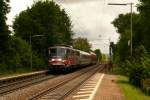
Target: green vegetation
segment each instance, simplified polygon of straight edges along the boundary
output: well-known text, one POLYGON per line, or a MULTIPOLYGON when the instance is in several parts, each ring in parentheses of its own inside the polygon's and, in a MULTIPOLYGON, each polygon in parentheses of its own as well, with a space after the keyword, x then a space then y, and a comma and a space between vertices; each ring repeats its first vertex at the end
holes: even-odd
POLYGON ((72 27, 70 19, 66 13, 65 10, 60 8, 60 6, 53 1, 47 0, 39 0, 35 1, 33 5, 20 13, 16 17, 13 23, 13 27, 14 33, 12 33, 8 30, 8 26, 6 24, 6 14, 9 13, 10 8, 9 5, 9 0, 0 0, 0 53, 0 76, 5 76, 20 73, 28 72, 32 71, 43 70, 47 68, 48 51, 48 47, 55 44, 60 44, 73 45, 74 48, 89 52, 91 51, 91 45, 86 38, 78 38, 73 41, 72 35, 73 37, 72 27), (31 61, 32 59, 32 63, 31 65, 31 61))
MULTIPOLYGON (((6 24, 6 18, 7 20, 6 15, 9 11, 9 6, 8 5, 9 1, 7 0, 0 0, 0 53, 1 57, 0 58, 0 62, 2 62, 3 64, 4 60, 4 59, 8 59, 3 55, 6 54, 7 54, 9 45, 9 39, 10 39, 8 27, 6 24)), ((1 65, 0 67, 1 69, 1 65)))
POLYGON ((60 9, 59 5, 52 1, 47 0, 34 2, 34 3, 29 9, 29 7, 18 15, 16 17, 13 24, 14 33, 11 36, 12 33, 8 30, 8 26, 6 24, 6 14, 9 13, 10 8, 9 5, 9 0, 0 0, 0 56, 1 54, 0 61, 0 76, 8 75, 25 72, 33 71, 42 70, 46 69, 47 65, 48 51, 48 47, 52 44, 70 44, 72 40, 72 36, 73 34, 71 30, 72 26, 71 27, 71 22, 68 16, 64 10, 65 9, 60 9), (31 56, 32 58, 32 67, 31 64, 31 56))
POLYGON ((138 9, 139 13, 138 14, 134 13, 132 14, 133 16, 133 36, 132 34, 133 42, 133 47, 132 56, 131 54, 129 41, 130 39, 130 13, 126 14, 121 14, 111 23, 117 28, 117 32, 121 35, 117 44, 113 45, 113 61, 115 65, 120 67, 119 68, 120 72, 128 77, 129 77, 129 82, 135 85, 135 86, 142 87, 142 80, 149 79, 150 77, 150 54, 149 56, 150 48, 149 50, 150 46, 150 21, 149 23, 150 17, 150 1, 148 0, 139 0, 140 2, 139 6, 138 4, 138 9))
POLYGON ((64 10, 65 9, 60 9, 60 6, 55 3, 55 2, 47 0, 41 1, 39 0, 32 5, 31 8, 28 8, 20 13, 18 16, 16 16, 13 26, 14 32, 15 32, 15 36, 19 37, 25 40, 29 43, 30 43, 30 37, 31 39, 32 45, 32 49, 38 53, 45 61, 47 63, 48 54, 48 50, 47 52, 49 46, 55 44, 71 44, 73 34, 71 30, 71 22, 68 16, 64 10), (38 35, 40 36, 37 36, 38 35))
POLYGON ((101 49, 97 49, 93 52, 95 52, 97 61, 100 62, 102 59, 102 54, 100 50, 101 49))
MULTIPOLYGON (((9 11, 10 9, 8 4, 9 2, 9 0, 0 0, 0 55, 2 55, 7 52, 8 48, 6 47, 9 46, 9 42, 10 36, 9 35, 10 31, 8 30, 8 26, 6 24, 6 19, 7 21, 6 15, 9 11)), ((0 62, 2 62, 3 58, 1 56, 0 58, 0 62)))
MULTIPOLYGON (((74 39, 73 43, 71 44, 73 44, 73 48, 87 52, 91 52, 92 50, 91 49, 91 45, 87 39, 88 38, 83 38, 79 37, 79 38, 74 39)), ((99 62, 103 60, 106 60, 106 56, 103 54, 102 54, 100 49, 97 49, 93 51, 96 55, 97 61, 99 62)))
POLYGON ((36 52, 33 51, 32 54, 33 68, 31 69, 30 65, 31 49, 29 45, 28 43, 27 45, 27 42, 17 37, 12 36, 10 41, 8 51, 10 51, 5 54, 3 55, 5 55, 5 59, 0 64, 0 75, 6 74, 9 73, 11 74, 12 73, 24 72, 32 70, 36 70, 45 69, 46 65, 45 66, 44 60, 41 59, 36 52))
POLYGON ((91 50, 91 43, 90 45, 87 39, 88 38, 83 38, 79 37, 79 38, 74 39, 73 44, 73 48, 81 50, 86 52, 90 52, 91 50))
POLYGON ((102 54, 101 62, 102 61, 108 61, 108 55, 104 54, 102 54))
POLYGON ((118 76, 118 83, 121 88, 122 91, 125 97, 125 100, 150 100, 150 97, 145 95, 140 89, 130 84, 130 83, 127 77, 123 76, 118 76))

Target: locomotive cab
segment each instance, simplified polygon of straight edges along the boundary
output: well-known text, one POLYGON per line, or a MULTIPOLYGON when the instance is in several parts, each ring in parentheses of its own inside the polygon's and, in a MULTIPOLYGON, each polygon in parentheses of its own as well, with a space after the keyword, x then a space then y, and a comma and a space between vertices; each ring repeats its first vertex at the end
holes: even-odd
POLYGON ((52 67, 57 69, 58 66, 60 68, 63 67, 67 64, 66 56, 66 53, 67 49, 62 47, 57 48, 59 47, 50 47, 49 50, 49 58, 48 62, 50 69, 52 67))

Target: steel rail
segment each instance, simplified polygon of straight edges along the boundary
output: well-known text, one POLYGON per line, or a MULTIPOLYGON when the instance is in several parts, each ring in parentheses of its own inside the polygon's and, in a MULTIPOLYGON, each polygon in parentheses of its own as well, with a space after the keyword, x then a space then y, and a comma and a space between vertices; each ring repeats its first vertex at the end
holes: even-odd
POLYGON ((15 77, 7 79, 8 78, 6 78, 2 80, 0 80, 1 81, 0 88, 0 95, 5 95, 12 92, 17 90, 20 89, 24 88, 31 85, 36 84, 49 79, 55 78, 57 76, 47 75, 47 71, 45 71, 41 73, 36 73, 35 75, 33 74, 29 75, 31 74, 28 75, 15 77))
POLYGON ((78 84, 73 87, 72 88, 72 89, 67 91, 63 94, 61 94, 61 96, 56 97, 55 100, 61 100, 68 95, 73 91, 75 91, 73 90, 82 84, 92 76, 96 73, 95 72, 99 71, 101 69, 102 71, 103 67, 99 68, 97 66, 99 65, 95 66, 95 68, 92 67, 84 72, 80 73, 79 75, 73 76, 71 78, 64 80, 61 82, 52 87, 48 88, 50 89, 44 90, 41 92, 35 95, 34 96, 29 98, 29 100, 36 100, 42 98, 40 97, 44 97, 44 99, 46 99, 45 95, 49 94, 65 85, 70 82, 74 81, 78 79, 78 80, 82 77, 85 77, 84 79, 78 83, 78 84), (88 77, 86 77, 85 78, 86 74, 88 77))
POLYGON ((90 74, 92 75, 90 75, 83 80, 81 82, 71 89, 69 89, 71 90, 67 92, 59 98, 58 99, 58 100, 62 100, 70 94, 80 86, 83 84, 94 75, 95 75, 95 72, 98 72, 103 70, 104 68, 104 66, 100 68, 92 73, 90 74))

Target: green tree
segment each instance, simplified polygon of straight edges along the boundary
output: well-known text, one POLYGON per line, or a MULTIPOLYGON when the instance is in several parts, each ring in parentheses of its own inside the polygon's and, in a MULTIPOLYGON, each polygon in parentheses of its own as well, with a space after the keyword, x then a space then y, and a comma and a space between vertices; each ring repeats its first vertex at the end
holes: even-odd
POLYGON ((102 54, 102 58, 101 61, 107 61, 107 55, 106 54, 102 54))
POLYGON ((74 39, 73 43, 73 47, 76 49, 78 49, 86 52, 90 52, 91 48, 91 44, 88 42, 87 38, 83 38, 79 37, 80 38, 74 39))
POLYGON ((45 1, 38 1, 34 3, 31 7, 32 8, 27 8, 26 10, 21 12, 18 16, 16 16, 13 26, 15 34, 15 36, 21 37, 21 38, 26 40, 29 44, 30 36, 31 36, 32 40, 32 48, 35 50, 45 58, 47 57, 47 49, 50 45, 55 44, 70 44, 70 43, 72 40, 72 34, 73 36, 71 29, 71 23, 69 18, 65 11, 62 9, 60 9, 59 5, 52 1, 47 0, 45 1), (41 37, 32 37, 35 35, 44 35, 41 37))
POLYGON ((96 55, 96 56, 98 62, 101 61, 102 57, 102 54, 100 49, 98 49, 94 50, 94 51, 96 55))
POLYGON ((150 50, 149 51, 150 46, 149 41, 150 43, 150 38, 149 34, 150 30, 149 28, 150 26, 150 22, 147 20, 150 20, 150 1, 146 0, 138 0, 142 3, 140 3, 138 8, 140 12, 140 13, 137 14, 133 13, 133 36, 132 34, 133 42, 133 54, 131 58, 130 55, 130 45, 127 44, 129 39, 130 39, 130 14, 120 14, 118 18, 117 18, 112 22, 115 27, 117 28, 117 32, 120 34, 120 38, 118 42, 113 48, 114 49, 113 52, 114 56, 113 57, 116 62, 117 62, 118 66, 122 68, 124 73, 125 74, 129 76, 130 82, 138 86, 139 86, 142 84, 140 83, 142 79, 145 79, 150 77, 150 67, 149 69, 150 61, 150 57, 148 53, 150 50))
POLYGON ((0 69, 0 73, 7 72, 5 73, 10 72, 16 72, 31 70, 30 62, 31 64, 31 59, 30 59, 32 53, 32 62, 33 62, 32 70, 37 70, 46 68, 46 66, 43 60, 43 59, 40 58, 36 52, 32 51, 32 52, 31 54, 31 48, 29 44, 24 40, 22 40, 22 39, 18 37, 12 36, 10 40, 9 48, 9 52, 6 54, 5 55, 5 60, 6 58, 5 62, 0 63, 1 68, 0 69))
POLYGON ((9 42, 10 37, 9 34, 10 33, 8 29, 8 26, 6 24, 6 19, 7 21, 6 15, 9 11, 10 7, 9 9, 9 0, 0 0, 0 55, 1 55, 0 59, 0 63, 4 60, 5 56, 4 54, 8 52, 9 42))
POLYGON ((139 6, 138 7, 139 13, 140 11, 141 19, 141 23, 140 21, 141 25, 142 28, 141 31, 142 36, 141 34, 142 39, 142 43, 148 51, 149 53, 150 49, 149 51, 150 45, 150 34, 149 36, 150 32, 150 21, 149 23, 150 17, 150 1, 148 0, 139 0, 140 2, 139 6))
MULTIPOLYGON (((121 35, 120 36, 118 43, 114 46, 113 50, 114 48, 114 57, 115 55, 119 56, 119 57, 121 61, 125 61, 127 57, 128 58, 130 55, 130 45, 129 43, 131 34, 130 31, 131 33, 130 28, 130 14, 120 14, 118 18, 117 18, 111 23, 117 28, 117 32, 121 35)), ((142 36, 141 29, 142 29, 140 21, 142 20, 140 20, 141 18, 139 14, 137 14, 133 13, 133 33, 132 37, 133 53, 133 57, 135 53, 134 52, 135 49, 133 48, 135 48, 140 44, 142 43, 142 38, 141 34, 142 36)))

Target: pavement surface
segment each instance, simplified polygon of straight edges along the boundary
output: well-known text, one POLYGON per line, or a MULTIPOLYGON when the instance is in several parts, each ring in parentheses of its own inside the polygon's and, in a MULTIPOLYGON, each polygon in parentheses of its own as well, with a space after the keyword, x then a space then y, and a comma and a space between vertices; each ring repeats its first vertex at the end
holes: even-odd
POLYGON ((104 76, 100 85, 97 92, 96 92, 95 96, 93 100, 124 100, 124 96, 121 91, 117 83, 117 76, 115 75, 104 74, 106 75, 104 76))

